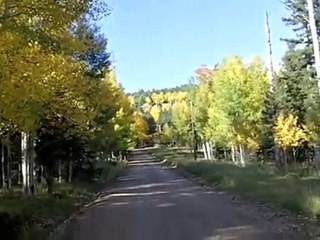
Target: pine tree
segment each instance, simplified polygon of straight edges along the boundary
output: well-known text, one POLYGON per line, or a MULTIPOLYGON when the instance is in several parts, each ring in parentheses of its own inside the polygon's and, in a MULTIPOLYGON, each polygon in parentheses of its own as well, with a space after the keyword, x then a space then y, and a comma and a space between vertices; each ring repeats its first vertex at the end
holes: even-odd
MULTIPOLYGON (((298 128, 305 126, 313 130, 308 132, 314 132, 316 123, 314 115, 318 115, 317 110, 318 94, 314 65, 313 46, 308 14, 307 0, 285 0, 285 5, 291 14, 290 17, 283 19, 287 26, 291 27, 295 33, 295 37, 291 39, 284 39, 288 44, 288 50, 283 59, 283 66, 278 78, 276 90, 276 100, 278 108, 277 115, 283 114, 288 115, 292 114, 297 119, 296 123, 298 128)), ((318 32, 320 32, 320 5, 319 1, 313 1, 314 3, 315 15, 318 32)), ((306 159, 305 154, 308 146, 304 144, 296 150, 298 153, 300 159, 306 159)), ((314 138, 313 144, 317 142, 316 136, 314 138)))

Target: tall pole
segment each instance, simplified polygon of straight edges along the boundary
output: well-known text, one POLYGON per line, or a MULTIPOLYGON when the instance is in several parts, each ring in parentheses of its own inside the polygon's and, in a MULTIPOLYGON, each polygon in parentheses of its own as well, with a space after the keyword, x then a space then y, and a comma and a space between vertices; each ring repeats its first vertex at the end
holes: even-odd
MULTIPOLYGON (((269 15, 267 11, 266 10, 265 19, 266 41, 267 47, 267 55, 268 61, 267 59, 268 68, 268 72, 269 88, 271 95, 273 95, 275 82, 275 76, 273 62, 272 39, 271 41, 271 30, 269 20, 269 15)), ((280 149, 278 145, 277 145, 275 141, 273 141, 274 147, 274 153, 275 161, 277 164, 281 162, 280 149)), ((270 107, 272 108, 272 112, 274 113, 275 107, 274 103, 272 102, 270 107)), ((274 116, 272 116, 272 121, 274 121, 274 116)))
POLYGON ((272 92, 273 91, 274 83, 274 76, 273 59, 272 43, 271 38, 271 33, 269 21, 269 16, 268 12, 266 12, 265 19, 265 25, 267 42, 268 56, 268 75, 270 91, 272 92))
POLYGON ((316 24, 314 12, 313 0, 307 0, 307 4, 309 17, 309 24, 311 32, 313 44, 314 55, 315 61, 315 65, 316 73, 319 95, 320 93, 320 54, 319 39, 318 37, 316 24))

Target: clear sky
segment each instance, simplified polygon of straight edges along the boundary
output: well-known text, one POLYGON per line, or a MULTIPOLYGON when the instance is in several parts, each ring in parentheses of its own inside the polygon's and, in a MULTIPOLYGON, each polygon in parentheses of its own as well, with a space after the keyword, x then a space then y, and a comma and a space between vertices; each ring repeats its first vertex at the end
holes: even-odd
POLYGON ((109 0, 109 4, 112 14, 101 22, 102 31, 109 40, 109 49, 112 53, 115 63, 117 77, 127 91, 131 92, 141 89, 156 89, 175 86, 187 83, 196 68, 203 64, 213 66, 227 56, 236 54, 248 59, 256 54, 265 59, 266 55, 264 16, 266 10, 270 11, 270 17, 275 61, 280 62, 282 56, 286 49, 286 44, 280 41, 280 38, 292 35, 291 30, 282 23, 281 18, 288 14, 281 0, 109 0))

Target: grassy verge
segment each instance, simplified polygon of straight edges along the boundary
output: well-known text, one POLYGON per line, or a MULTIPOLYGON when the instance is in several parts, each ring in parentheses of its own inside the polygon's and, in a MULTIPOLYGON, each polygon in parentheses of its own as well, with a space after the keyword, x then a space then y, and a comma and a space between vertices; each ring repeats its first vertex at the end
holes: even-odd
POLYGON ((293 173, 281 174, 273 168, 269 166, 249 165, 245 167, 240 167, 230 163, 207 161, 193 161, 191 156, 181 156, 169 150, 159 150, 153 154, 162 159, 167 159, 168 164, 174 164, 180 168, 194 175, 202 178, 209 183, 230 191, 244 197, 257 200, 261 200, 289 210, 296 213, 301 213, 313 217, 319 221, 320 215, 320 178, 311 176, 307 177, 299 177, 299 175, 293 173))
POLYGON ((102 171, 98 178, 91 182, 83 182, 75 184, 62 183, 55 185, 55 195, 48 195, 43 187, 39 186, 35 197, 30 198, 23 196, 19 190, 13 190, 9 192, 0 193, 0 229, 0 239, 21 239, 21 235, 23 235, 22 239, 45 239, 49 232, 53 230, 57 225, 61 223, 75 211, 77 211, 83 205, 91 201, 95 198, 97 192, 105 184, 115 180, 120 175, 125 164, 124 162, 119 162, 116 164, 106 164, 102 167, 102 171))

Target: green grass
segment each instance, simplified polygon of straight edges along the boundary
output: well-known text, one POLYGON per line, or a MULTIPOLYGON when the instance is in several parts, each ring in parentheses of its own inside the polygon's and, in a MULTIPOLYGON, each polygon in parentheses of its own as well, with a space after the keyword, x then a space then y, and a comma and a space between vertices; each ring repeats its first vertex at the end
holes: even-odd
POLYGON ((284 208, 296 213, 301 213, 319 219, 320 213, 320 178, 312 176, 306 177, 299 177, 299 174, 292 173, 286 174, 282 174, 273 167, 250 164, 245 167, 241 167, 230 163, 207 161, 193 161, 191 155, 179 156, 174 153, 169 153, 170 150, 166 150, 164 155, 160 151, 154 155, 161 158, 165 156, 172 156, 168 158, 169 164, 175 164, 180 168, 194 175, 202 178, 210 184, 215 185, 249 199, 261 200, 268 203, 284 208))
POLYGON ((121 173, 125 165, 125 162, 119 162, 116 164, 105 164, 99 167, 103 169, 99 178, 91 182, 83 182, 74 184, 62 183, 61 184, 55 183, 54 188, 55 193, 53 196, 47 194, 43 186, 38 186, 36 196, 32 197, 27 197, 23 195, 19 189, 14 189, 9 192, 4 192, 0 193, 0 213, 8 213, 12 218, 17 217, 23 222, 23 227, 28 229, 25 239, 44 239, 43 236, 46 232, 53 230, 58 224, 62 222, 81 206, 91 201, 95 198, 96 192, 100 189, 107 183, 114 181, 121 173), (45 224, 46 228, 38 226, 45 224))

